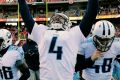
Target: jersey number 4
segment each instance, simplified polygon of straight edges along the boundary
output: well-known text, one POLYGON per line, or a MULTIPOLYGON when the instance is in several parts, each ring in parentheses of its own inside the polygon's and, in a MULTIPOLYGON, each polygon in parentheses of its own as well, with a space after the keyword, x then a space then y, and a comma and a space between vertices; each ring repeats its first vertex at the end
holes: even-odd
POLYGON ((56 53, 57 54, 57 58, 55 59, 60 60, 62 59, 62 47, 61 46, 57 46, 57 50, 54 50, 57 39, 57 37, 53 37, 50 45, 49 52, 50 53, 56 53))
POLYGON ((4 77, 6 79, 13 79, 13 75, 11 69, 11 67, 5 67, 3 66, 1 70, 0 68, 0 74, 2 79, 4 77))

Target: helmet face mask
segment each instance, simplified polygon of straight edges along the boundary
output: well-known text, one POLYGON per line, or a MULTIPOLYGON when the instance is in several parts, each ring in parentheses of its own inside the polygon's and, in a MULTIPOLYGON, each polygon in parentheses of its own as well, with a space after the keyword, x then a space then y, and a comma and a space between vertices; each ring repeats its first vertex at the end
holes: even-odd
POLYGON ((94 26, 94 28, 92 32, 93 38, 93 43, 97 50, 98 49, 100 51, 105 52, 109 50, 112 44, 115 37, 116 30, 112 23, 108 21, 104 20, 100 20, 102 21, 98 21, 94 26))
POLYGON ((94 36, 93 38, 93 42, 96 48, 100 51, 105 52, 109 50, 113 42, 114 38, 115 37, 108 39, 110 38, 105 38, 103 39, 97 36, 94 36))
POLYGON ((3 44, 3 40, 4 42, 3 38, 0 38, 0 46, 4 45, 3 44))
POLYGON ((5 29, 0 29, 0 51, 6 48, 12 44, 12 36, 10 32, 11 31, 9 31, 5 29))
POLYGON ((49 25, 50 29, 59 30, 69 30, 72 24, 71 23, 69 20, 69 18, 65 15, 61 13, 55 13, 55 15, 54 15, 50 18, 49 25))

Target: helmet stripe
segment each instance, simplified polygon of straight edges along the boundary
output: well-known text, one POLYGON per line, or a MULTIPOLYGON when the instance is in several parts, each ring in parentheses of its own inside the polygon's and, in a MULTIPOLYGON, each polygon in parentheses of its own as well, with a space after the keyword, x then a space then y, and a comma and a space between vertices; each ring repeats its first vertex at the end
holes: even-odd
POLYGON ((103 35, 105 35, 105 25, 103 21, 103 35))
POLYGON ((108 35, 110 35, 110 26, 107 22, 108 28, 108 35))

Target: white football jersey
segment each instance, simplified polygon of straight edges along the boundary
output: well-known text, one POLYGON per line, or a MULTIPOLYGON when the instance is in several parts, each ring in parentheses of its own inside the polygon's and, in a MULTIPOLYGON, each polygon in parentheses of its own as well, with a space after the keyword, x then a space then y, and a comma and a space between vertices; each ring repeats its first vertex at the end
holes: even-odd
MULTIPOLYGON (((86 80, 111 80, 112 78, 112 74, 114 66, 114 60, 119 53, 120 55, 120 42, 116 41, 114 41, 110 49, 111 50, 109 50, 106 52, 104 52, 104 55, 96 60, 93 66, 85 69, 83 70, 82 77, 86 80)), ((96 49, 92 41, 93 41, 92 38, 90 38, 84 43, 83 43, 80 49, 80 54, 85 55, 85 58, 87 58, 91 56, 96 49)))
POLYGON ((23 54, 16 50, 18 49, 14 46, 10 46, 6 53, 1 57, 0 58, 0 80, 19 80, 17 73, 18 72, 18 68, 16 66, 16 61, 21 60, 22 61, 24 57, 23 58, 23 54))
POLYGON ((39 26, 40 27, 35 27, 38 26, 36 23, 31 34, 33 38, 33 40, 37 42, 40 55, 40 80, 73 80, 74 66, 75 68, 76 58, 77 54, 81 44, 85 39, 85 38, 80 30, 79 26, 74 27, 68 31, 63 31, 49 30, 48 27, 44 26, 45 25, 40 25, 39 26))

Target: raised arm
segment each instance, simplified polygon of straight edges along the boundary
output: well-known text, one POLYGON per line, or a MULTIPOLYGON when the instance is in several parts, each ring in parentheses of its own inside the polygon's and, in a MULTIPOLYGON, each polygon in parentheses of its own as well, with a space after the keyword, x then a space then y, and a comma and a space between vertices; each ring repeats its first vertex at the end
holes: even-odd
POLYGON ((25 23, 25 25, 29 33, 31 33, 34 26, 35 22, 33 18, 30 13, 28 6, 25 0, 18 0, 20 8, 20 12, 23 20, 25 23))
POLYGON ((99 5, 98 7, 99 3, 99 0, 88 0, 88 4, 87 9, 85 15, 84 15, 82 20, 80 24, 79 25, 80 28, 85 37, 87 37, 89 34, 91 30, 93 24, 95 20, 97 15, 98 9, 99 5))

